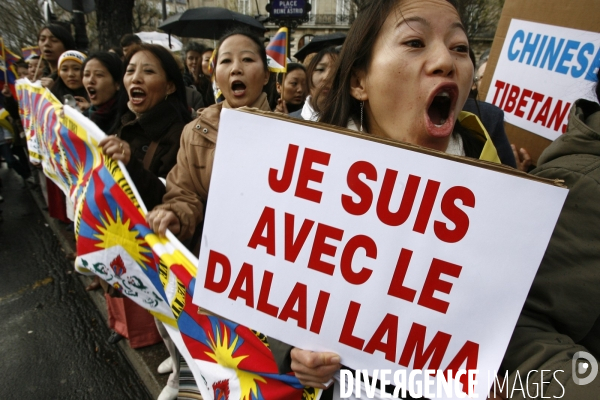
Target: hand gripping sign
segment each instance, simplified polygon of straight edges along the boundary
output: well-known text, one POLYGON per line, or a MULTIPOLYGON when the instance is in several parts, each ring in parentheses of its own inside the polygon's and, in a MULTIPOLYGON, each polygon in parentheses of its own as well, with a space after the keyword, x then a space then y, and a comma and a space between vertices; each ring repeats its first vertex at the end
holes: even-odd
MULTIPOLYGON (((465 371, 479 370, 479 374, 497 370, 568 191, 509 169, 358 134, 334 132, 331 127, 224 108, 222 112, 193 303, 294 346, 317 351, 332 351, 341 355, 342 364, 354 369, 437 370, 436 378, 453 377, 461 370, 461 384, 467 382, 465 371)), ((481 382, 472 392, 485 399, 489 387, 481 382)))

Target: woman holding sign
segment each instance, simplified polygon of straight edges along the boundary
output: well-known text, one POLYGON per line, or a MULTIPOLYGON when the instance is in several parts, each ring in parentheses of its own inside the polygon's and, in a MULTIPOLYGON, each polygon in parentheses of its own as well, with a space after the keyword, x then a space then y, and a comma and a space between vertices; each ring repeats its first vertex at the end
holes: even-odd
MULTIPOLYGON (((446 0, 375 0, 367 3, 351 27, 339 57, 337 69, 330 80, 331 88, 320 110, 320 121, 389 139, 421 146, 458 156, 464 156, 500 163, 496 151, 485 129, 474 115, 461 112, 472 86, 474 69, 470 59, 468 38, 454 3, 446 0)), ((340 357, 335 354, 287 348, 288 352, 281 354, 274 350, 276 357, 282 360, 280 372, 292 370, 304 385, 323 388, 340 368, 340 357)), ((317 98, 317 107, 322 104, 317 98)), ((278 346, 282 351, 286 347, 278 346)))
MULTIPOLYGON (((468 40, 456 8, 445 0, 375 0, 368 3, 356 19, 348 35, 340 56, 337 69, 333 76, 331 88, 322 111, 322 121, 339 126, 350 126, 360 131, 387 138, 419 145, 453 154, 499 162, 495 149, 476 116, 459 113, 469 93, 473 78, 473 67, 468 54, 468 40)), ((163 235, 167 228, 181 237, 189 237, 198 223, 202 220, 203 205, 208 189, 208 167, 212 165, 216 135, 207 138, 208 128, 216 129, 201 117, 184 131, 177 167, 169 174, 165 202, 148 216, 149 223, 156 232, 163 235), (203 153, 209 155, 204 158, 197 156, 203 153)), ((293 349, 269 339, 272 350, 280 365, 280 373, 293 370, 302 383, 308 386, 322 388, 341 367, 339 355, 293 349)), ((222 47, 217 64, 217 82, 224 92, 231 87, 225 97, 245 93, 246 86, 237 85, 234 75, 222 76, 222 47)), ((232 36, 222 44, 231 44, 232 36)), ((265 67, 265 81, 269 77, 265 67)))

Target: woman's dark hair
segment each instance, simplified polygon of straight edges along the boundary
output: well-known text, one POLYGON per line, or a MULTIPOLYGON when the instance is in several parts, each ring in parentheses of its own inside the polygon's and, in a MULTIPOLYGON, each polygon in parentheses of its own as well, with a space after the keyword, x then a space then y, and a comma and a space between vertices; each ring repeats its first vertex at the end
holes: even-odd
POLYGON ((306 70, 307 72, 307 81, 309 90, 315 87, 312 81, 312 76, 317 66, 325 56, 325 55, 329 55, 333 61, 336 61, 340 53, 340 48, 336 46, 332 46, 323 49, 318 52, 311 60, 306 70))
MULTIPOLYGON (((303 70, 306 74, 306 69, 304 65, 299 63, 288 63, 287 67, 287 71, 286 74, 288 74, 295 70, 299 69, 303 70)), ((278 75, 277 73, 277 82, 282 85, 283 79, 283 73, 279 73, 278 75)))
MULTIPOLYGON (((350 88, 350 82, 354 71, 361 70, 366 71, 372 56, 373 49, 381 29, 389 15, 390 15, 403 0, 372 0, 366 2, 359 12, 349 31, 341 51, 334 74, 330 79, 331 89, 326 99, 322 110, 318 110, 321 116, 320 121, 338 126, 347 127, 349 117, 360 115, 360 102, 351 95, 350 88)), ((447 0, 453 7, 457 8, 456 2, 452 0, 447 0)), ((365 117, 365 123, 368 132, 368 121, 365 117)))
POLYGON ((217 48, 217 62, 218 60, 218 53, 221 46, 225 40, 232 36, 239 35, 245 36, 251 40, 255 43, 260 57, 263 63, 265 71, 268 71, 268 66, 267 61, 266 50, 261 39, 257 35, 251 31, 245 28, 236 28, 224 34, 219 41, 217 48))
POLYGON ((144 51, 150 52, 152 54, 159 60, 162 68, 165 72, 168 81, 172 82, 175 86, 175 92, 168 96, 173 96, 177 98, 181 104, 182 110, 184 114, 191 118, 187 107, 186 92, 182 74, 176 61, 170 51, 160 45, 141 43, 143 44, 137 45, 128 52, 123 63, 126 69, 132 58, 137 52, 144 51))
POLYGON ((106 52, 94 52, 86 59, 82 67, 83 71, 90 60, 96 60, 100 62, 108 71, 112 77, 113 81, 119 84, 119 86, 122 86, 122 81, 124 73, 123 68, 123 62, 119 59, 117 54, 106 52))
POLYGON ((62 43, 65 48, 65 51, 70 50, 75 50, 76 46, 75 41, 70 31, 61 25, 51 23, 51 24, 46 25, 41 28, 38 33, 38 41, 40 35, 43 30, 48 29, 52 34, 55 37, 62 43))

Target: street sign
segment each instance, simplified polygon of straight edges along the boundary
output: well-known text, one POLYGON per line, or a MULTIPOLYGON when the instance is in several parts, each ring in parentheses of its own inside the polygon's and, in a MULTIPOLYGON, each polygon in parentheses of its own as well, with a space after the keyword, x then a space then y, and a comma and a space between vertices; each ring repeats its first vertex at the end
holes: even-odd
POLYGON ((274 23, 281 26, 286 26, 289 28, 294 28, 303 23, 308 21, 308 14, 311 10, 311 4, 306 0, 270 0, 266 7, 267 12, 269 12, 269 20, 274 23))
POLYGON ((305 0, 273 0, 271 3, 271 14, 273 17, 284 18, 298 18, 303 16, 305 12, 305 0))

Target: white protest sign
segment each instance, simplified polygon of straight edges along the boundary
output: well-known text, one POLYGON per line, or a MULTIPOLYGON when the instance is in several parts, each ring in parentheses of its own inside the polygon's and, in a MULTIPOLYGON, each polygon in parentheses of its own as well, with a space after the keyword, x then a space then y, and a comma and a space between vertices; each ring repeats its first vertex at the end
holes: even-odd
POLYGON ((551 185, 363 139, 244 112, 226 109, 222 111, 193 303, 299 348, 340 353, 344 365, 356 369, 387 369, 480 370, 476 394, 485 399, 489 385, 485 381, 486 372, 497 370, 568 191, 551 185))
POLYGON ((579 98, 595 99, 594 88, 597 70, 600 65, 600 33, 512 19, 494 73, 485 101, 496 105, 505 111, 505 121, 548 139, 553 140, 565 132, 572 103, 579 98))

